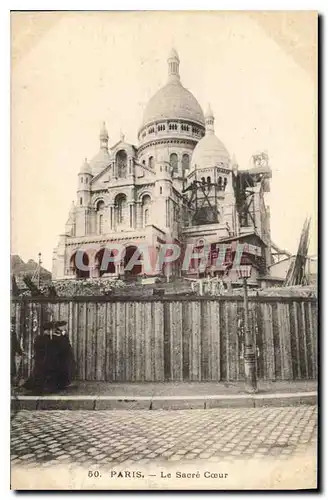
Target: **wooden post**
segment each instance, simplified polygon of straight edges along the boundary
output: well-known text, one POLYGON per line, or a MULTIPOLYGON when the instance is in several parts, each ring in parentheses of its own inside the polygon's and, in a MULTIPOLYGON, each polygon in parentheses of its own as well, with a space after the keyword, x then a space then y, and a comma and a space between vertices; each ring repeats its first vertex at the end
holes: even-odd
POLYGON ((245 380, 246 392, 253 393, 257 392, 256 362, 255 353, 255 349, 253 335, 249 327, 249 316, 248 299, 247 278, 245 277, 243 278, 244 298, 244 315, 245 345, 244 363, 245 367, 245 380))

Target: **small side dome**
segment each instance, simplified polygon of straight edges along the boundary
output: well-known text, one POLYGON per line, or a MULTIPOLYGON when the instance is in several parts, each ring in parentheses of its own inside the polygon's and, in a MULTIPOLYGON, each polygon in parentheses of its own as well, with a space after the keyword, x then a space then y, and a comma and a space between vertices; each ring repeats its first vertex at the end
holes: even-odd
POLYGON ((82 174, 88 174, 92 175, 91 170, 90 164, 88 162, 86 157, 84 161, 84 162, 81 167, 79 173, 82 174))
POLYGON ((224 145, 215 134, 214 127, 214 116, 213 112, 209 106, 205 116, 206 133, 204 137, 199 141, 194 150, 191 161, 191 168, 202 169, 207 168, 211 168, 221 163, 226 167, 229 165, 230 159, 229 153, 224 145))

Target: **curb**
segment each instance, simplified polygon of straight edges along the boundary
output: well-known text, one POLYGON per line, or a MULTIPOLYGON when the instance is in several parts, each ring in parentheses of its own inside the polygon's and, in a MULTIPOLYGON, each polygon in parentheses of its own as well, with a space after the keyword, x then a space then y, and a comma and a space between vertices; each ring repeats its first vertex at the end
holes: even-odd
POLYGON ((71 396, 67 395, 55 396, 11 396, 11 406, 13 411, 26 410, 133 410, 170 410, 193 409, 234 408, 282 407, 286 406, 317 405, 317 391, 312 392, 282 393, 277 393, 264 395, 260 394, 248 395, 249 394, 226 395, 192 396, 151 396, 147 397, 133 396, 71 396))

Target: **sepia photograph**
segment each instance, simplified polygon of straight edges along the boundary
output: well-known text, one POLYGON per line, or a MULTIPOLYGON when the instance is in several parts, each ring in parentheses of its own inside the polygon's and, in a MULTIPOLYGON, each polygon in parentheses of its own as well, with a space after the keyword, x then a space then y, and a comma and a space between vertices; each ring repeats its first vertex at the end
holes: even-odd
POLYGON ((318 12, 308 10, 298 11, 10 11, 11 119, 10 372, 10 489, 15 490, 317 490, 318 484, 318 224, 318 12))

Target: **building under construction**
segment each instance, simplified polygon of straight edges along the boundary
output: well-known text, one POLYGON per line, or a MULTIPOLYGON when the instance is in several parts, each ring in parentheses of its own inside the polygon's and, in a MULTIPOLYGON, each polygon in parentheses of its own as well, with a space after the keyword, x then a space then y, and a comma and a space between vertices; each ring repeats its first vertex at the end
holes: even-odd
POLYGON ((250 168, 241 171, 235 161, 228 170, 224 164, 204 167, 196 166, 184 180, 182 215, 183 222, 180 239, 185 245, 190 244, 196 245, 199 250, 199 258, 194 258, 194 264, 185 274, 197 277, 218 275, 233 280, 238 280, 232 265, 236 256, 237 245, 243 245, 244 250, 238 261, 241 264, 252 264, 253 270, 250 282, 259 284, 259 280, 270 278, 268 271, 271 261, 270 213, 264 199, 265 195, 270 189, 271 170, 267 153, 263 153, 252 156, 250 168), (205 245, 210 245, 210 256, 206 269, 200 269, 198 265, 205 245), (220 266, 216 265, 219 252, 225 252, 224 258, 220 260, 220 266))

